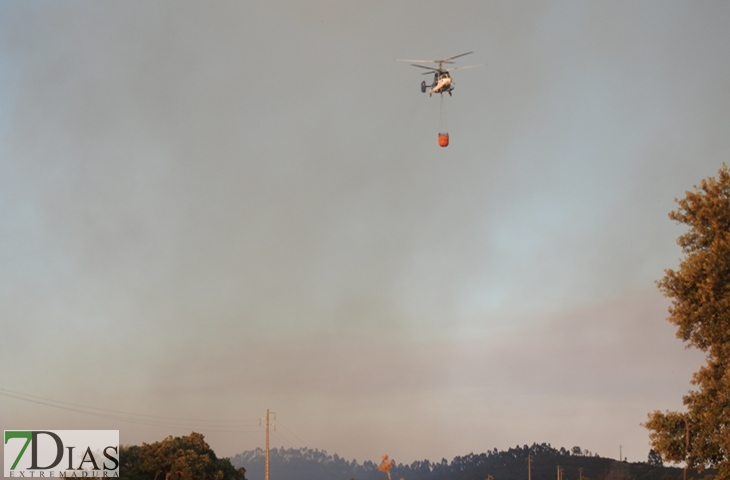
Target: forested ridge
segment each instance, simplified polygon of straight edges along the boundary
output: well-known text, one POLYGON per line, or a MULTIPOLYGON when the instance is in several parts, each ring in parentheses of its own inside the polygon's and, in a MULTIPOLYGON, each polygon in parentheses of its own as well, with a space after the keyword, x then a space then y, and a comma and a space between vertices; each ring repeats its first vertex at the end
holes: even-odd
MULTIPOLYGON (((628 463, 601 457, 576 447, 569 450, 562 448, 556 449, 547 443, 511 448, 506 451, 494 450, 478 454, 473 453, 456 457, 450 462, 445 459, 435 462, 424 460, 407 464, 395 463, 391 471, 392 480, 487 480, 491 476, 491 480, 528 480, 528 457, 531 457, 531 480, 556 480, 559 466, 562 470, 562 480, 681 480, 684 476, 681 468, 662 466, 660 457, 655 456, 653 461, 628 463)), ((378 470, 377 463, 367 460, 361 464, 355 460, 349 461, 336 455, 330 455, 325 451, 305 448, 297 449, 274 448, 270 450, 270 478, 276 480, 387 480, 386 474, 378 470)), ((245 467, 248 480, 264 480, 264 450, 257 449, 236 455, 230 459, 235 467, 245 467)), ((694 471, 688 473, 687 478, 710 480, 714 472, 706 471, 700 474, 694 471)))
MULTIPOLYGON (((530 480, 682 480, 683 472, 681 468, 663 466, 660 456, 652 450, 646 462, 620 462, 613 459, 600 457, 578 447, 557 449, 545 443, 511 448, 505 451, 494 450, 478 454, 472 453, 454 458, 450 462, 445 459, 435 462, 424 460, 406 464, 395 462, 391 470, 391 478, 397 480, 528 480, 528 458, 531 464, 530 480)), ((189 436, 172 437, 150 444, 123 446, 120 450, 120 478, 141 480, 264 480, 264 449, 247 451, 230 458, 218 458, 200 433, 193 432, 189 436)), ((378 470, 378 464, 368 459, 361 464, 356 460, 350 461, 322 450, 305 448, 295 449, 274 448, 270 450, 270 480, 387 480, 386 474, 378 470)), ((711 480, 715 472, 708 469, 701 473, 689 470, 687 479, 711 480)))

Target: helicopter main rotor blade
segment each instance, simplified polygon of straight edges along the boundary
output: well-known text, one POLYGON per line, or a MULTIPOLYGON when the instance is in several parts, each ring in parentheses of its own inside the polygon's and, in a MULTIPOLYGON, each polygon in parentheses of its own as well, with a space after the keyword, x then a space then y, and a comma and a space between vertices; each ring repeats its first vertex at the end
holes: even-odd
POLYGON ((397 61, 410 62, 429 63, 438 63, 438 60, 425 60, 405 59, 394 59, 397 61))
POLYGON ((455 67, 446 69, 447 71, 451 71, 456 70, 465 69, 477 67, 486 66, 486 64, 474 64, 476 65, 472 65, 460 67, 455 67))
MULTIPOLYGON (((409 62, 430 63, 446 63, 450 64, 455 63, 450 61, 453 58, 457 58, 455 57, 450 57, 452 58, 433 60, 427 60, 405 59, 395 59, 395 61, 409 62)), ((463 55, 458 55, 460 56, 465 55, 467 54, 461 54, 463 55)), ((472 53, 474 52, 470 52, 468 53, 472 53)))
POLYGON ((437 72, 439 70, 437 69, 432 67, 420 65, 415 64, 411 64, 412 66, 421 68, 437 72))
POLYGON ((465 53, 450 57, 447 58, 442 61, 445 63, 453 63, 451 62, 446 62, 457 58, 474 53, 471 51, 466 53, 465 53))

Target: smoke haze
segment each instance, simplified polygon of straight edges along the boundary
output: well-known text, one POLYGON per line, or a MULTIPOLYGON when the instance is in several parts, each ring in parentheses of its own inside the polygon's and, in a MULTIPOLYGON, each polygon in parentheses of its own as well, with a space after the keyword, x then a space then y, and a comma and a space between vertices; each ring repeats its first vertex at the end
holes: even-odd
MULTIPOLYGON (((536 442, 581 447, 613 458, 621 446, 629 461, 645 460, 650 445, 642 423, 653 409, 677 409, 703 356, 685 349, 666 320, 667 303, 653 284, 682 254, 674 241, 683 230, 666 218, 675 200, 728 161, 730 114, 730 5, 724 2, 431 2, 310 2, 60 2, 3 2, 0 14, 0 388, 109 410, 192 419, 256 421, 270 407, 280 424, 273 445, 319 448, 352 459, 377 461, 384 452, 400 462, 447 457, 536 442), (455 96, 445 99, 451 146, 437 147, 439 100, 420 93, 421 72, 394 58, 443 58, 470 51, 457 65, 487 63, 486 67, 454 72, 455 96)), ((4 429, 119 429, 122 444, 150 442, 192 430, 123 423, 0 396, 0 422, 4 429)), ((220 456, 263 445, 262 428, 230 432, 199 429, 220 456)))

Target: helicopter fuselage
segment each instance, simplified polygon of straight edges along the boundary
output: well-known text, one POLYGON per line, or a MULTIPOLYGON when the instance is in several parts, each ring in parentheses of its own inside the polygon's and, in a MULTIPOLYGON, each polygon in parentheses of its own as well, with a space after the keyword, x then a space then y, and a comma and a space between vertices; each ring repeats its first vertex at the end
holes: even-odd
MULTIPOLYGON (((454 87, 454 84, 448 72, 435 72, 434 75, 434 79, 432 84, 428 88, 429 92, 429 96, 435 93, 439 94, 448 93, 450 96, 452 91, 454 87)), ((425 81, 422 85, 422 91, 425 92, 426 90, 425 81)))

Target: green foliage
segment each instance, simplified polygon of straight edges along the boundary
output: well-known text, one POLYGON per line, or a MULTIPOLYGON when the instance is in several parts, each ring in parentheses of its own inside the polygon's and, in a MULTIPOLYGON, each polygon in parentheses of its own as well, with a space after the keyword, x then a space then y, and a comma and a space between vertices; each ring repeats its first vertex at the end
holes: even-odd
POLYGON ((245 468, 236 469, 231 463, 229 459, 218 459, 213 451, 205 441, 203 435, 194 432, 187 436, 179 437, 168 437, 162 441, 140 446, 122 446, 120 450, 120 479, 148 480, 245 480, 245 468))
POLYGON ((730 479, 730 365, 730 172, 724 164, 717 177, 705 180, 684 198, 677 201, 679 208, 669 214, 670 218, 689 227, 688 232, 678 238, 684 256, 677 270, 666 270, 666 275, 658 284, 661 291, 672 300, 669 321, 677 326, 677 336, 692 346, 706 352, 706 363, 693 376, 692 382, 697 388, 682 398, 687 410, 683 413, 654 411, 644 425, 649 429, 652 446, 664 459, 677 462, 684 461, 690 466, 718 468, 717 480, 730 479))
POLYGON ((141 480, 149 477, 143 473, 140 468, 141 462, 140 455, 141 451, 141 447, 134 445, 130 446, 121 446, 119 454, 119 466, 120 478, 139 479, 141 480))

